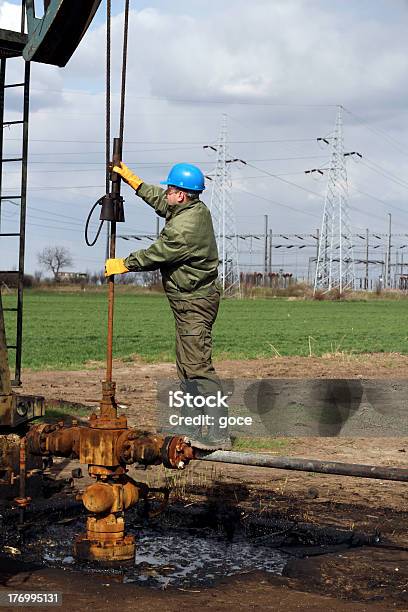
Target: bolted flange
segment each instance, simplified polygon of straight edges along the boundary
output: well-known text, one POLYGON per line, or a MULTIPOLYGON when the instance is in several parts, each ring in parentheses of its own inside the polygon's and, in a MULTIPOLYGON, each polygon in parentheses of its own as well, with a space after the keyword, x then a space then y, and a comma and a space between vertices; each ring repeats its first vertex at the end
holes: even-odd
POLYGON ((112 513, 102 517, 89 516, 87 520, 87 530, 86 534, 82 534, 77 537, 74 545, 74 553, 77 558, 81 560, 101 562, 105 564, 126 562, 133 563, 135 555, 135 540, 133 535, 124 535, 125 523, 122 515, 117 516, 112 513))

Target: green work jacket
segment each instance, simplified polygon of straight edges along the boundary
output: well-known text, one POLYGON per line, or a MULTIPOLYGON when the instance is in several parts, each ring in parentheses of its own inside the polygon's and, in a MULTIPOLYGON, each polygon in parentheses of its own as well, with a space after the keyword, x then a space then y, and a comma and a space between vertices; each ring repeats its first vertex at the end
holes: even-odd
POLYGON ((168 296, 180 299, 191 299, 208 296, 216 290, 216 281, 218 274, 218 254, 211 215, 206 205, 197 198, 186 204, 168 206, 165 190, 155 186, 142 183, 136 192, 146 203, 153 207, 158 215, 166 219, 165 225, 158 238, 153 244, 146 249, 139 250, 130 254, 124 261, 125 266, 131 271, 150 271, 160 269, 162 277, 164 290, 168 296))

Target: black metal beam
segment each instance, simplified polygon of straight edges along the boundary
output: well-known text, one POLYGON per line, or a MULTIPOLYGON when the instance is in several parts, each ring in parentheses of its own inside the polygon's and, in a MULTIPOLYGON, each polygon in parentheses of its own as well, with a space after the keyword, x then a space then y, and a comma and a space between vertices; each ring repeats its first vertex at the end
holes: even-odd
POLYGON ((18 288, 17 303, 17 324, 16 345, 15 376, 13 382, 13 386, 21 385, 22 344, 23 326, 23 305, 24 287, 25 253, 26 217, 27 187, 28 151, 29 98, 30 90, 30 62, 25 62, 23 105, 23 131, 22 154, 21 177, 21 195, 20 218, 19 263, 18 288))
POLYGON ((22 55, 23 48, 25 47, 28 41, 28 34, 21 34, 20 32, 12 31, 0 28, 0 57, 4 58, 11 57, 17 57, 22 55))
POLYGON ((4 120, 5 94, 4 87, 5 87, 6 69, 6 59, 1 57, 0 62, 0 124, 1 128, 0 137, 0 231, 1 233, 2 209, 1 207, 2 203, 2 188, 3 170, 2 165, 4 138, 3 122, 4 120))
POLYGON ((51 0, 42 20, 35 17, 32 5, 27 3, 27 16, 29 35, 29 39, 23 53, 24 60, 56 65, 61 67, 65 66, 75 51, 88 28, 102 0, 51 0))

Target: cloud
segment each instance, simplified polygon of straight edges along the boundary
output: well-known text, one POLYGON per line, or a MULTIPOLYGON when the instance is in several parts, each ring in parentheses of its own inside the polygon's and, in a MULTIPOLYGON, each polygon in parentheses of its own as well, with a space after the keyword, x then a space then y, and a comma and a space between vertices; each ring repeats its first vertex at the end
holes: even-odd
POLYGON ((157 9, 148 8, 132 14, 131 25, 134 36, 131 41, 131 55, 138 63, 137 73, 143 75, 138 88, 148 85, 151 95, 204 100, 218 97, 223 100, 285 100, 305 97, 325 103, 361 103, 374 95, 385 97, 394 102, 398 85, 403 80, 407 65, 407 58, 403 24, 393 23, 392 33, 383 27, 381 19, 355 20, 344 27, 341 12, 331 10, 329 5, 292 1, 270 3, 254 2, 250 7, 239 1, 234 3, 233 15, 230 3, 222 3, 215 11, 210 8, 205 16, 177 15, 157 9))
MULTIPOLYGON (((165 177, 170 166, 179 161, 197 162, 207 172, 214 167, 215 155, 202 150, 202 145, 217 140, 222 112, 227 112, 231 154, 249 161, 256 168, 233 165, 234 202, 240 231, 263 232, 264 214, 269 214, 273 231, 311 231, 320 225, 326 176, 316 183, 303 170, 328 164, 330 150, 318 147, 315 139, 333 131, 337 103, 351 109, 356 115, 344 114, 345 145, 348 150, 358 150, 397 177, 405 177, 408 161, 404 143, 408 135, 405 109, 407 60, 408 54, 405 32, 406 4, 398 2, 390 13, 387 1, 353 3, 297 0, 254 1, 180 2, 158 2, 132 10, 130 20, 124 160, 148 182, 156 182, 165 177)), ((33 65, 30 133, 29 226, 28 270, 36 265, 30 254, 57 240, 75 251, 77 269, 101 267, 104 255, 103 240, 93 251, 83 246, 83 222, 91 205, 104 192, 104 143, 105 27, 100 14, 66 68, 60 69, 43 65, 33 65)), ((363 164, 348 164, 353 225, 386 231, 388 204, 405 209, 406 187, 363 164), (353 186, 384 201, 385 203, 353 191, 353 186)), ((112 23, 112 137, 117 134, 122 34, 122 18, 117 14, 112 23)), ((127 222, 119 232, 155 230, 155 216, 124 186, 127 222)), ((6 1, 0 4, 0 19, 17 19, 18 7, 6 1)), ((393 210, 401 231, 408 228, 407 214, 393 210)), ((139 244, 118 241, 120 256, 139 244)), ((10 187, 16 183, 17 177, 11 170, 8 177, 10 187)), ((251 262, 262 261, 254 245, 251 262)), ((286 251, 285 265, 295 257, 286 251)), ((204 198, 210 201, 210 188, 204 198)))
POLYGON ((0 28, 4 29, 8 29, 16 31, 20 31, 21 17, 21 6, 5 1, 0 2, 0 28))

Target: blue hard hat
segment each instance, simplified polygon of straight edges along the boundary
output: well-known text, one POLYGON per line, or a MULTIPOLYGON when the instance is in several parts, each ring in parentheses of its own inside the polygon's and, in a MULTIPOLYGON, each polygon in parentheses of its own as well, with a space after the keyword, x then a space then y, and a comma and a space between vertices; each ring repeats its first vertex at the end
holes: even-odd
POLYGON ((178 163, 171 168, 167 180, 159 182, 161 183, 159 184, 175 186, 188 191, 196 191, 200 192, 205 189, 204 176, 200 169, 196 166, 186 163, 178 163))

